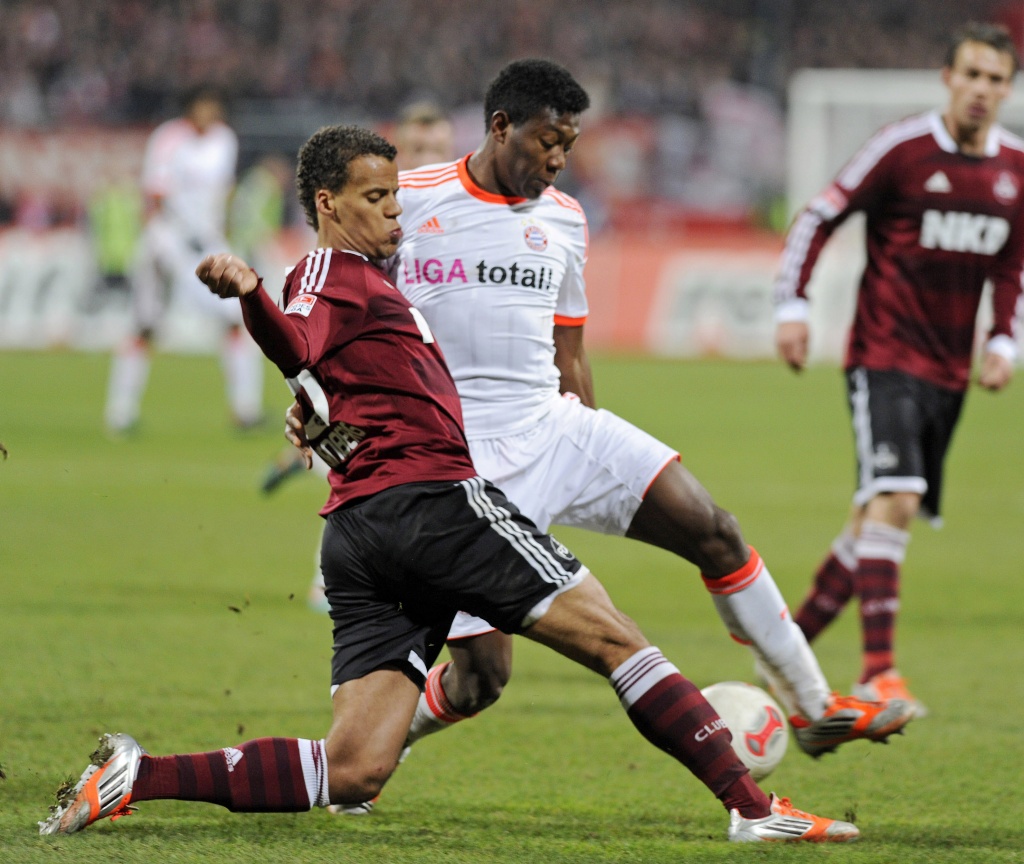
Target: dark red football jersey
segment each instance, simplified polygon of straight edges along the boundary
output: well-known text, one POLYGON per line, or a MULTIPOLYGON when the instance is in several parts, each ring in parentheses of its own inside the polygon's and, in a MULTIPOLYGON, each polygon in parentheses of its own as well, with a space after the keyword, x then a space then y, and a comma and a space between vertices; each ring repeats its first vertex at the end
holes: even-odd
MULTIPOLYGON (((306 412, 306 432, 318 453, 330 466, 331 494, 321 513, 326 514, 346 503, 403 483, 468 479, 475 474, 463 429, 459 398, 440 349, 421 315, 371 262, 358 253, 320 248, 308 254, 287 276, 280 303, 288 323, 300 328, 307 353, 300 366, 281 369, 306 412)), ((245 302, 246 322, 258 343, 264 347, 275 339, 272 324, 245 302)), ((270 349, 267 353, 276 363, 278 356, 270 349)))
POLYGON ((806 286, 820 251, 833 230, 852 212, 865 211, 867 263, 860 285, 846 359, 847 368, 898 369, 950 389, 964 390, 969 382, 978 308, 986 278, 992 281, 994 324, 989 336, 1015 341, 1024 249, 1024 142, 997 125, 991 130, 983 158, 962 154, 936 111, 894 123, 878 132, 844 168, 833 183, 798 215, 789 233, 776 286, 777 304, 806 297, 806 286))

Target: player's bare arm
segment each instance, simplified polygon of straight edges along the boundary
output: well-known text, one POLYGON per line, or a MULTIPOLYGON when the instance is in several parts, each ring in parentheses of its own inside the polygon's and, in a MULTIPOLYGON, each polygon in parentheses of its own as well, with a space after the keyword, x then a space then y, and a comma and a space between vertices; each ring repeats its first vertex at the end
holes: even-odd
POLYGON ((983 360, 978 380, 978 384, 985 389, 995 392, 1004 389, 1009 383, 1013 374, 1013 365, 1009 359, 1002 355, 994 352, 987 352, 983 360))
POLYGON ((259 277, 246 262, 237 256, 227 253, 208 256, 201 261, 196 270, 197 277, 221 298, 243 297, 255 291, 259 283, 259 277))
POLYGON ((553 333, 555 348, 554 362, 560 372, 560 389, 563 393, 568 392, 575 393, 586 406, 596 408, 596 402, 591 369, 584 344, 582 326, 573 326, 555 325, 553 333))
POLYGON ((776 345, 779 355, 794 371, 799 372, 805 368, 808 354, 809 334, 809 328, 806 322, 800 321, 779 322, 776 331, 776 345))

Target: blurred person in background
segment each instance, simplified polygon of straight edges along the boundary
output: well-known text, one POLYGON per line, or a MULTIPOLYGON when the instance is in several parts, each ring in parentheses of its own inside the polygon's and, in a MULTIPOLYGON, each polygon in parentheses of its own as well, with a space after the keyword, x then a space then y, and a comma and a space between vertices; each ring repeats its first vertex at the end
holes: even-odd
POLYGON ((211 251, 223 249, 227 204, 235 180, 238 146, 236 134, 224 121, 224 101, 217 90, 201 85, 187 96, 182 116, 166 121, 155 129, 147 142, 143 163, 142 186, 146 211, 146 222, 131 273, 134 334, 115 355, 108 386, 105 420, 109 432, 122 435, 136 427, 147 382, 154 340, 172 296, 216 318, 223 328, 222 360, 233 421, 238 428, 250 428, 262 420, 263 362, 259 351, 243 329, 239 306, 211 295, 194 275, 197 264, 211 251))
POLYGON ((230 246, 240 257, 252 262, 255 269, 265 272, 270 268, 266 258, 267 249, 271 247, 287 220, 287 197, 293 183, 294 170, 288 159, 272 152, 263 156, 242 175, 231 197, 228 218, 228 238, 230 246))
POLYGON ((992 280, 994 322, 985 342, 978 384, 989 391, 1001 391, 1011 380, 1015 359, 1024 241, 1024 142, 996 122, 1019 65, 1014 43, 1002 27, 972 23, 952 39, 941 76, 950 96, 946 108, 905 119, 881 129, 839 173, 833 183, 797 216, 789 232, 776 284, 777 346, 782 359, 798 373, 806 366, 809 342, 807 285, 820 252, 832 232, 855 210, 866 213, 867 266, 861 280, 844 366, 858 468, 858 482, 849 519, 816 573, 811 590, 795 619, 811 641, 834 620, 854 595, 859 599, 862 636, 862 670, 853 692, 866 699, 898 698, 911 701, 920 717, 926 712, 896 667, 894 646, 901 570, 915 515, 938 521, 944 461, 970 380, 979 305, 986 280, 992 280))
POLYGON ((115 177, 100 186, 88 201, 87 213, 90 237, 95 256, 100 281, 97 290, 107 295, 114 293, 128 293, 129 287, 128 283, 131 264, 135 254, 141 230, 142 218, 142 203, 137 184, 125 177, 115 177))
POLYGON ((435 103, 428 101, 417 101, 405 107, 402 111, 395 129, 395 145, 398 150, 398 166, 400 171, 416 169, 426 165, 447 162, 455 157, 454 131, 451 121, 435 103))

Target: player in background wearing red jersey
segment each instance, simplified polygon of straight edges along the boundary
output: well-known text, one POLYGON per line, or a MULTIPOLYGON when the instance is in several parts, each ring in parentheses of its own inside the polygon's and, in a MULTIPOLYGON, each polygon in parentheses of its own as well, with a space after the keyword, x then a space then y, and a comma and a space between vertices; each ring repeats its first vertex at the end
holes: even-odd
POLYGON ((239 428, 248 428, 262 421, 263 359, 242 328, 238 307, 212 296, 195 277, 195 266, 207 253, 225 248, 224 230, 229 196, 234 184, 238 145, 234 131, 224 122, 224 103, 217 90, 199 85, 186 98, 183 115, 160 124, 148 139, 144 156, 142 182, 146 211, 146 223, 130 274, 134 333, 115 355, 109 378, 105 420, 109 432, 125 435, 137 426, 149 373, 153 342, 172 296, 211 315, 224 329, 221 358, 233 420, 239 428))
MULTIPOLYGON (((587 312, 584 272, 587 242, 586 218, 577 202, 552 187, 579 135, 581 115, 590 100, 566 69, 541 59, 509 63, 489 86, 485 100, 486 136, 478 149, 462 159, 400 175, 404 236, 388 268, 396 285, 422 314, 441 344, 460 395, 467 436, 477 471, 494 479, 540 529, 559 523, 641 540, 674 553, 696 566, 728 633, 753 650, 769 674, 791 718, 800 748, 814 757, 855 739, 882 740, 909 722, 911 707, 902 701, 870 702, 834 694, 763 561, 745 541, 734 516, 721 508, 680 462, 676 451, 611 412, 594 409, 594 390, 582 335, 587 312)), ((484 618, 459 614, 447 641, 452 660, 433 669, 410 730, 409 743, 463 720, 496 701, 511 674, 512 639, 484 618)), ((347 811, 369 813, 372 801, 347 811)))
POLYGON ((778 351, 796 372, 806 365, 809 341, 807 284, 822 247, 834 229, 854 210, 866 213, 867 266, 861 280, 845 364, 858 467, 858 483, 849 520, 820 567, 796 620, 811 641, 828 625, 855 594, 859 598, 863 641, 863 668, 854 693, 870 700, 896 697, 913 701, 918 717, 926 712, 894 665, 894 641, 900 574, 915 514, 938 519, 944 458, 960 413, 971 370, 977 313, 985 280, 992 281, 994 322, 985 344, 978 383, 990 391, 1001 391, 1010 381, 1016 356, 1016 325, 1024 250, 1024 142, 998 125, 997 118, 1019 64, 1010 35, 999 26, 971 24, 953 39, 941 77, 949 92, 947 108, 902 120, 879 131, 838 175, 835 181, 797 216, 789 232, 776 285, 778 351))
POLYGON ((279 309, 244 260, 226 253, 202 260, 196 274, 221 298, 239 297, 247 328, 299 397, 306 429, 322 459, 330 465, 323 562, 335 633, 332 673, 333 723, 324 739, 263 738, 204 753, 151 757, 126 733, 107 734, 75 787, 65 784, 40 833, 71 834, 106 816, 118 819, 140 801, 162 798, 216 803, 236 812, 294 812, 334 803, 358 802, 376 795, 396 767, 421 690, 458 608, 486 616, 508 633, 522 633, 606 677, 641 735, 685 765, 720 799, 730 814, 730 841, 852 841, 860 836, 854 824, 809 815, 760 790, 731 746, 731 733, 703 696, 613 605, 601 585, 565 547, 536 528, 499 490, 475 474, 462 424, 459 395, 427 322, 370 260, 387 258, 401 238, 395 148, 374 133, 354 127, 327 127, 314 134, 299 153, 299 197, 318 236, 318 246, 287 277, 279 309))

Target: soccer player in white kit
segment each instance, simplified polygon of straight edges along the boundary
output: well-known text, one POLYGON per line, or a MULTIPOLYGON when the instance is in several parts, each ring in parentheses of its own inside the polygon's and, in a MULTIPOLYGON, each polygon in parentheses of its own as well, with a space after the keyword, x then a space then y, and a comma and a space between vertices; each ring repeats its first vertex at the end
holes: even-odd
POLYGON ((179 294, 189 308, 198 308, 217 318, 225 328, 222 361, 234 423, 244 428, 262 420, 263 362, 260 353, 243 329, 238 305, 210 294, 195 276, 195 268, 206 255, 227 248, 224 235, 228 199, 234 184, 238 149, 237 135, 223 120, 223 102, 216 91, 202 86, 188 96, 183 115, 160 124, 149 138, 144 155, 142 185, 147 207, 147 221, 131 272, 134 333, 115 355, 108 387, 105 421, 110 432, 124 433, 136 426, 148 377, 153 340, 165 312, 171 291, 179 294))
MULTIPOLYGON (((578 137, 581 113, 588 107, 589 97, 565 69, 545 60, 511 62, 490 85, 485 101, 487 136, 477 151, 461 159, 400 174, 403 240, 388 266, 395 284, 419 311, 443 350, 459 392, 470 449, 477 471, 506 490, 511 500, 544 531, 553 523, 635 538, 675 553, 696 565, 731 636, 750 648, 791 717, 801 748, 815 757, 857 737, 880 741, 908 723, 913 711, 905 701, 870 702, 832 693, 815 657, 758 553, 745 543, 735 517, 722 509, 680 462, 676 451, 610 412, 596 409, 582 333, 588 310, 583 273, 588 244, 586 218, 578 202, 552 187, 578 137)), ((494 703, 511 673, 511 639, 482 620, 459 615, 447 642, 452 661, 432 668, 413 722, 408 743, 459 721, 494 703)), ((301 424, 289 415, 292 442, 303 443, 301 424)), ((337 808, 348 813, 369 812, 372 801, 358 807, 337 808)))

